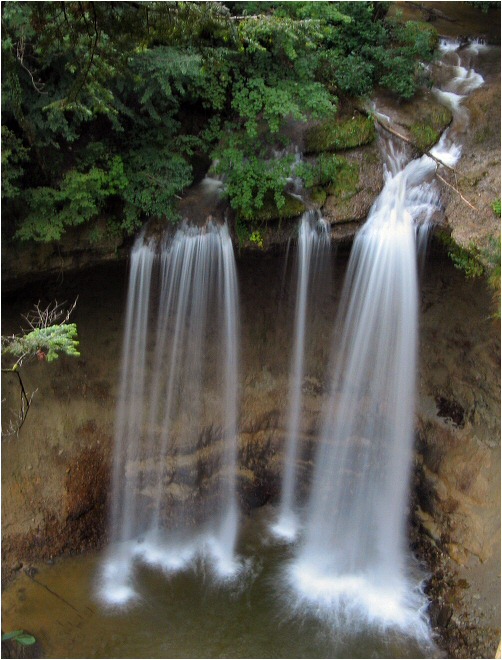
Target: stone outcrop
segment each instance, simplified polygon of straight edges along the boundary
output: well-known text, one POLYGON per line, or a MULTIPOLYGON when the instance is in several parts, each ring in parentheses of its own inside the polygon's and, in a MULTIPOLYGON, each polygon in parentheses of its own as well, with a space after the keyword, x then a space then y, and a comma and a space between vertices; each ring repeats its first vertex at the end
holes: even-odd
POLYGON ((48 243, 32 241, 15 241, 6 239, 2 239, 2 286, 4 291, 17 289, 33 281, 49 276, 64 278, 64 273, 112 261, 126 258, 130 249, 130 241, 124 242, 123 238, 107 233, 106 220, 100 219, 92 224, 69 228, 63 235, 60 241, 48 243))
POLYGON ((485 85, 477 90, 464 102, 470 116, 470 128, 464 136, 462 148, 464 153, 456 168, 456 176, 446 175, 449 180, 475 208, 469 207, 458 193, 450 189, 444 190, 443 195, 446 223, 456 243, 466 249, 470 249, 474 246, 482 250, 490 250, 490 240, 500 240, 500 217, 493 209, 494 202, 500 199, 501 168, 500 149, 501 121, 500 73, 487 72, 485 85))

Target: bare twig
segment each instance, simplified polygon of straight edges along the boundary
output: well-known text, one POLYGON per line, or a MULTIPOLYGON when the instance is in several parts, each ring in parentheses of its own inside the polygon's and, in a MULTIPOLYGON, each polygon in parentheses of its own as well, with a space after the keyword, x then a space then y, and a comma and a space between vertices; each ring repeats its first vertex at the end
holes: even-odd
POLYGON ((77 297, 71 306, 67 308, 64 308, 66 301, 59 303, 55 301, 43 309, 41 305, 40 301, 35 305, 33 310, 22 317, 26 320, 26 321, 32 330, 42 328, 46 328, 52 325, 59 324, 65 324, 74 310, 78 300, 78 295, 77 297))
POLYGON ((1 433, 3 437, 6 437, 18 434, 26 419, 33 397, 37 390, 33 391, 29 397, 27 394, 19 370, 15 367, 11 369, 2 369, 2 373, 11 373, 16 374, 19 382, 20 390, 20 396, 21 394, 19 409, 15 414, 13 411, 13 418, 9 419, 9 423, 6 430, 2 429, 1 433))
POLYGON ((45 84, 39 81, 38 84, 35 80, 33 74, 29 69, 24 63, 25 45, 25 40, 22 36, 16 45, 16 57, 18 61, 22 67, 29 75, 31 79, 33 87, 39 94, 43 94, 47 95, 47 92, 42 91, 45 84))
MULTIPOLYGON (((389 126, 376 117, 375 118, 376 122, 385 130, 417 149, 435 161, 439 165, 444 167, 452 172, 457 180, 457 174, 456 170, 429 152, 421 150, 413 141, 389 126)), ((450 183, 443 177, 439 174, 436 167, 435 175, 445 184, 458 194, 464 203, 465 203, 472 209, 476 211, 476 207, 465 198, 458 188, 450 183)))
POLYGON ((457 193, 466 204, 471 208, 476 211, 477 210, 462 194, 456 187, 451 184, 445 179, 436 171, 436 176, 445 184, 457 193))

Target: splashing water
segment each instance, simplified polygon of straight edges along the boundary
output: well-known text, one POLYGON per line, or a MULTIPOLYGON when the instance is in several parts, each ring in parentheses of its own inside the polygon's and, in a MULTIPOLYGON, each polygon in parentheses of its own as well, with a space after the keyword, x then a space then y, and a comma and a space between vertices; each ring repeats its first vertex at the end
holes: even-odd
POLYGON ((325 273, 330 251, 330 237, 328 224, 320 217, 319 212, 308 211, 303 214, 300 223, 298 241, 297 285, 294 330, 294 347, 290 378, 287 435, 280 506, 277 520, 271 528, 274 535, 289 541, 294 540, 299 530, 299 523, 295 498, 296 484, 296 468, 301 420, 302 384, 303 386, 307 320, 312 310, 313 289, 317 286, 324 286, 327 282, 320 282, 315 278, 325 273))
POLYGON ((183 223, 174 236, 163 240, 161 244, 139 238, 132 252, 121 381, 116 425, 111 518, 111 543, 103 569, 99 592, 102 599, 111 604, 122 604, 134 598, 133 562, 138 559, 169 572, 180 570, 202 555, 209 557, 214 574, 223 579, 233 576, 240 569, 234 553, 239 519, 235 491, 236 475, 238 323, 237 288, 233 250, 227 227, 210 222, 199 228, 183 223), (151 329, 155 338, 153 351, 148 341, 151 329), (158 296, 157 307, 151 302, 158 296))

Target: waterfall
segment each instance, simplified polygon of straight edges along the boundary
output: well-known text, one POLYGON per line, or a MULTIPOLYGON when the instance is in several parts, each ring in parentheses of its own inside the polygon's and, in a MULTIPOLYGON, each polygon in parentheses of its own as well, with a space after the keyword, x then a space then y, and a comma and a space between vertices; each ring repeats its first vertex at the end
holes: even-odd
MULTIPOLYGON (((302 543, 290 568, 289 577, 302 602, 324 606, 335 615, 363 623, 403 625, 420 610, 420 603, 406 577, 405 520, 409 467, 412 453, 417 331, 417 296, 416 229, 411 211, 423 220, 428 217, 429 198, 426 194, 423 207, 419 202, 421 182, 434 171, 434 162, 429 158, 414 161, 400 170, 399 154, 390 152, 385 187, 354 243, 342 296, 340 319, 335 332, 336 351, 329 401, 325 407, 302 543)), ((419 616, 415 624, 427 628, 419 616)))
POLYGON ((319 275, 325 272, 330 251, 330 242, 329 225, 320 217, 320 213, 315 211, 306 211, 300 221, 298 240, 297 284, 293 344, 293 354, 290 377, 286 441, 280 505, 277 519, 272 528, 274 535, 292 541, 297 535, 299 528, 295 499, 296 487, 296 468, 298 456, 298 444, 301 424, 302 408, 302 390, 304 375, 307 321, 312 311, 315 286, 323 287, 327 283, 319 280, 319 275))
POLYGON ((233 249, 226 224, 220 225, 210 220, 203 226, 193 226, 185 221, 174 234, 157 241, 140 236, 132 251, 119 396, 118 400, 112 485, 111 540, 99 587, 101 597, 108 603, 123 604, 135 596, 133 566, 136 559, 170 572, 181 569, 201 554, 209 558, 214 574, 225 579, 239 570, 235 552, 238 523, 236 496, 238 357, 238 325, 237 286, 233 249))
MULTIPOLYGON (((425 247, 428 228, 439 199, 433 177, 437 164, 427 155, 407 163, 405 153, 381 136, 386 161, 384 186, 353 246, 334 335, 330 397, 323 410, 323 424, 316 456, 310 498, 307 506, 304 532, 294 558, 286 570, 286 580, 296 595, 297 608, 307 607, 354 630, 366 625, 399 629, 424 639, 429 635, 425 614, 426 600, 411 574, 406 545, 406 516, 409 477, 412 457, 417 343, 417 256, 425 247)), ((451 167, 461 154, 454 137, 465 129, 466 112, 460 105, 458 90, 472 89, 482 83, 482 78, 460 65, 460 55, 444 41, 443 51, 453 62, 454 70, 446 91, 455 119, 431 153, 451 167)))

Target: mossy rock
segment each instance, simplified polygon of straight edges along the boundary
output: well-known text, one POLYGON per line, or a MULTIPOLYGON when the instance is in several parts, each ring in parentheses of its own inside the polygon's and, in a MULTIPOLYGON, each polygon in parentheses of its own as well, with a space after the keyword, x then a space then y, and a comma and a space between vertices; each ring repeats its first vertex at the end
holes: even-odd
POLYGON ((417 147, 424 152, 431 148, 439 139, 442 132, 452 119, 451 111, 445 107, 436 107, 433 111, 426 113, 419 118, 421 119, 410 126, 410 131, 413 140, 417 147))
POLYGON ((311 187, 312 191, 316 191, 317 196, 322 189, 328 194, 340 197, 345 197, 353 195, 356 191, 359 183, 359 167, 358 163, 350 162, 344 157, 337 154, 333 154, 321 153, 312 163, 311 179, 307 187, 311 187))
POLYGON ((359 166, 355 163, 350 163, 344 159, 340 159, 342 161, 340 168, 334 181, 333 180, 327 189, 328 194, 336 197, 340 199, 347 199, 351 197, 357 192, 360 178, 359 173, 359 166))
POLYGON ((321 123, 311 127, 306 131, 305 140, 305 153, 317 153, 327 151, 334 151, 354 148, 362 145, 371 143, 375 138, 375 127, 372 119, 361 114, 357 114, 348 119, 334 121, 330 120, 321 123))
POLYGON ((323 188, 317 187, 311 190, 310 194, 310 198, 313 204, 319 208, 323 206, 327 197, 327 192, 323 188))
POLYGON ((295 218, 301 215, 307 209, 301 200, 290 196, 286 196, 284 205, 278 209, 272 192, 265 196, 263 205, 261 209, 255 211, 253 215, 250 219, 246 220, 246 224, 252 226, 258 222, 266 222, 272 220, 295 218))

